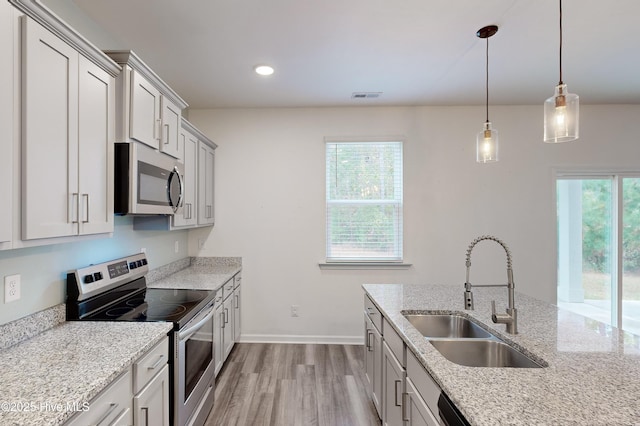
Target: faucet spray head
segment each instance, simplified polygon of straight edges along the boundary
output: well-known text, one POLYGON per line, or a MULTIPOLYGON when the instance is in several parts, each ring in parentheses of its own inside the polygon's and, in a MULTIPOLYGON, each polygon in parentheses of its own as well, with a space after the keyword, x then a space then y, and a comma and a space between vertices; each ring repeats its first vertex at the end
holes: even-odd
POLYGON ((465 287, 466 289, 464 293, 465 303, 465 309, 468 310, 474 310, 473 294, 471 290, 470 291, 471 287, 470 283, 465 283, 465 287))

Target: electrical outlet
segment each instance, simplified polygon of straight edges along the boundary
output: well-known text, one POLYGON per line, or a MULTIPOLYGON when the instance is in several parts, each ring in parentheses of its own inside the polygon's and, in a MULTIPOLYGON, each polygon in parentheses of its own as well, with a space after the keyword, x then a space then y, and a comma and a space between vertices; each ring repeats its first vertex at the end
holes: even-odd
POLYGON ((291 305, 291 317, 299 317, 299 305, 291 305))
POLYGON ((174 249, 175 253, 179 253, 179 242, 180 241, 176 240, 174 245, 174 249))
POLYGON ((199 249, 203 249, 205 244, 203 239, 199 238, 198 241, 198 247, 199 249))
POLYGON ((21 276, 19 274, 15 274, 17 275, 5 276, 5 303, 15 301, 20 299, 21 295, 20 286, 21 282, 20 280, 21 276))

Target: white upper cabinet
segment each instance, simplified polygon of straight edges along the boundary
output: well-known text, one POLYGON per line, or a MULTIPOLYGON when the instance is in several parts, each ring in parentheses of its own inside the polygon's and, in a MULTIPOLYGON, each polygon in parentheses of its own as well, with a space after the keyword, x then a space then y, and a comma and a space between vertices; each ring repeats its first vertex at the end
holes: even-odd
POLYGON ((14 174, 13 170, 14 118, 14 81, 13 74, 15 53, 14 46, 14 10, 7 1, 0 3, 0 55, 4 58, 0 63, 0 128, 3 132, 3 136, 0 140, 0 179, 0 198, 3 202, 3 206, 0 210, 0 249, 11 247, 12 234, 13 192, 14 174))
POLYGON ((113 232, 113 156, 115 99, 114 84, 120 67, 75 33, 38 2, 17 0, 11 2, 28 15, 21 19, 22 121, 21 156, 21 240, 41 240, 38 244, 46 243, 48 238, 107 233, 113 232))
POLYGON ((198 225, 214 225, 214 169, 215 149, 204 142, 200 141, 198 151, 198 160, 199 164, 198 169, 198 225))
POLYGON ((180 143, 181 113, 189 105, 159 77, 133 52, 128 51, 106 51, 105 53, 123 67, 123 72, 117 77, 116 100, 118 107, 118 115, 116 119, 116 142, 122 142, 139 141, 176 158, 181 158, 182 150, 180 143))
POLYGON ((23 150, 23 199, 22 236, 24 240, 113 232, 113 185, 114 77, 78 53, 75 49, 30 18, 23 17, 23 150))
POLYGON ((78 52, 66 43, 31 19, 26 16, 23 20, 23 138, 23 198, 22 239, 28 239, 68 236, 78 234, 78 205, 79 201, 78 178, 78 52))
POLYGON ((197 195, 197 170, 198 164, 197 160, 198 148, 198 138, 186 128, 183 127, 180 134, 184 151, 183 157, 185 174, 184 175, 184 189, 183 198, 184 202, 182 212, 178 213, 173 216, 173 226, 178 227, 193 226, 197 225, 197 213, 196 209, 197 195))
POLYGON ((130 138, 146 144, 158 150, 159 148, 160 103, 161 95, 159 91, 144 78, 141 74, 134 70, 130 70, 131 80, 131 89, 130 138))
POLYGON ((162 125, 161 138, 160 142, 162 151, 176 158, 182 159, 183 151, 183 141, 180 140, 181 124, 181 118, 182 110, 172 102, 167 97, 163 97, 161 102, 162 114, 162 125))
POLYGON ((80 202, 79 215, 79 234, 91 234, 112 232, 114 224, 114 195, 113 191, 114 173, 114 142, 115 89, 114 78, 84 57, 80 55, 79 66, 79 105, 78 126, 79 146, 78 151, 79 193, 80 202))

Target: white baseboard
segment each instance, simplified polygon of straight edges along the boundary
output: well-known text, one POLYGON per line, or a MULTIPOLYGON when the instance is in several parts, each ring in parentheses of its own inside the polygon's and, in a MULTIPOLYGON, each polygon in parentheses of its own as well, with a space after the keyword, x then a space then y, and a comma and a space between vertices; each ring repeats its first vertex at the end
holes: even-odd
POLYGON ((293 335, 275 335, 253 334, 242 334, 240 337, 240 343, 278 343, 301 344, 331 344, 354 345, 364 345, 364 336, 343 336, 293 335))

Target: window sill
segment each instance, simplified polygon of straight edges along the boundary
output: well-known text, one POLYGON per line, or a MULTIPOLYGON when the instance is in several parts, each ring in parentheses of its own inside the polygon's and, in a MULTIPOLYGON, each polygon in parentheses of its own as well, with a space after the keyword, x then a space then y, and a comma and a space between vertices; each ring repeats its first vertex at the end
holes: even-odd
POLYGON ((411 263, 397 262, 368 262, 364 261, 360 262, 356 261, 350 262, 319 262, 319 268, 331 270, 339 269, 346 270, 363 270, 386 269, 408 269, 413 266, 411 263))

